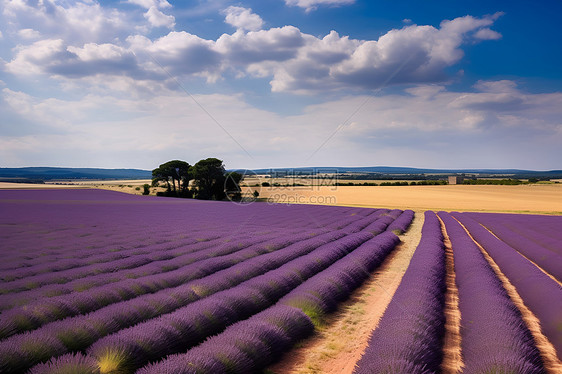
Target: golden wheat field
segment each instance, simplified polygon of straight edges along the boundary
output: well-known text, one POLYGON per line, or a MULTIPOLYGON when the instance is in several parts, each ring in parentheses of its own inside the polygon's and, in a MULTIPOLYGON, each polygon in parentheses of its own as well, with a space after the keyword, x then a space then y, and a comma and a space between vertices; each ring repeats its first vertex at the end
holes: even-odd
POLYGON ((478 211, 553 214, 562 214, 562 184, 509 185, 454 185, 432 186, 336 186, 278 187, 248 187, 243 189, 246 194, 258 190, 260 200, 278 203, 320 204, 350 206, 411 209, 416 211, 433 210, 460 211, 478 211))

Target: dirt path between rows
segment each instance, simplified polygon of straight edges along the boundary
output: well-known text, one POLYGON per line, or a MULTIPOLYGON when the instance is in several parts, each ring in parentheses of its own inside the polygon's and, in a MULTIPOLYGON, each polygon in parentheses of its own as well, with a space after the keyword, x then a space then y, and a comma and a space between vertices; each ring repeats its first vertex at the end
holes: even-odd
POLYGON ((408 266, 412 256, 421 238, 421 230, 424 219, 423 213, 417 213, 407 233, 400 236, 401 242, 393 252, 387 257, 383 263, 364 284, 353 293, 349 300, 342 304, 338 311, 329 316, 324 327, 314 335, 286 354, 282 360, 268 369, 270 373, 284 374, 289 373, 309 374, 313 373, 340 374, 350 374, 366 348, 372 331, 377 325, 399 284, 408 266))
POLYGON ((456 277, 454 267, 454 259, 452 245, 444 224, 440 217, 438 217, 441 224, 442 231, 444 238, 446 261, 446 279, 445 306, 445 332, 443 348, 443 360, 441 366, 443 373, 458 373, 462 371, 461 337, 460 329, 461 315, 458 306, 459 302, 458 295, 458 289, 456 285, 456 277))

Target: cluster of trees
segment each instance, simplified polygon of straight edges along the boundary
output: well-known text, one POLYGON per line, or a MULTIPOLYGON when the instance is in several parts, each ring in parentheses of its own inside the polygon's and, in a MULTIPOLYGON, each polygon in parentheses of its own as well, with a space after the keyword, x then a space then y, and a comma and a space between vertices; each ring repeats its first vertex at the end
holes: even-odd
POLYGON ((177 160, 168 161, 152 171, 152 183, 154 187, 164 182, 167 188, 167 191, 158 195, 178 197, 193 198, 208 200, 224 200, 227 196, 231 199, 237 199, 241 198, 241 190, 238 183, 242 180, 242 175, 236 172, 226 173, 223 161, 216 158, 209 158, 199 161, 192 166, 185 161, 177 160))

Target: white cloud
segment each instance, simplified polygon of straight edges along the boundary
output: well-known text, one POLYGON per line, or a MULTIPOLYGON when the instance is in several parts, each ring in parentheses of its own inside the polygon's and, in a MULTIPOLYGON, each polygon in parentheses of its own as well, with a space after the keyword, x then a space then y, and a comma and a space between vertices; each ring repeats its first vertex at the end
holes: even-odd
POLYGON ((355 3, 355 0, 285 0, 285 3, 290 6, 297 6, 303 8, 308 12, 314 10, 320 6, 325 6, 323 5, 332 6, 336 6, 347 5, 355 3))
MULTIPOLYGON (((491 26, 498 15, 477 18, 469 16, 443 21, 440 27, 411 25, 391 30, 376 40, 355 40, 332 31, 322 38, 307 34, 292 26, 253 31, 245 30, 261 26, 261 19, 255 19, 249 8, 227 7, 227 18, 240 29, 232 34, 223 34, 216 40, 204 39, 184 31, 172 32, 155 40, 138 34, 126 38, 128 47, 117 41, 79 43, 54 38, 15 48, 13 60, 6 64, 12 73, 22 74, 26 72, 54 74, 59 77, 82 78, 88 76, 115 75, 162 81, 166 74, 154 60, 175 76, 199 76, 213 82, 231 72, 236 76, 271 77, 271 88, 273 92, 312 93, 328 90, 353 89, 373 89, 389 85, 433 83, 446 82, 449 78, 446 69, 458 63, 463 57, 463 44, 482 40, 477 33, 491 26), (89 63, 75 52, 86 46, 103 45, 104 50, 120 51, 121 60, 101 58, 97 64, 89 63)), ((167 18, 161 22, 155 19, 150 22, 156 25, 173 25, 173 20, 167 18)), ((148 11, 159 12, 153 5, 148 11)))
POLYGON ((142 7, 148 9, 154 6, 158 8, 170 8, 171 4, 166 0, 127 0, 127 3, 129 3, 137 5, 142 7))
POLYGON ((246 33, 238 31, 231 35, 227 34, 223 34, 216 42, 215 49, 222 54, 227 66, 241 66, 244 68, 253 64, 265 61, 272 61, 281 62, 289 59, 295 57, 301 47, 305 45, 305 35, 301 33, 298 28, 291 26, 285 26, 281 28, 272 28, 268 30, 253 31, 246 33))
POLYGON ((28 46, 20 46, 16 48, 16 57, 5 65, 7 71, 16 74, 26 75, 29 74, 39 74, 45 72, 47 68, 51 65, 67 59, 66 51, 63 39, 47 39, 38 41, 28 46))
POLYGON ((210 79, 215 75, 220 65, 220 54, 214 50, 214 42, 200 38, 195 35, 183 31, 179 32, 171 32, 167 35, 157 39, 154 42, 143 36, 138 35, 127 39, 131 46, 131 50, 137 54, 137 58, 141 59, 145 61, 143 66, 147 72, 155 72, 162 75, 162 67, 154 63, 155 60, 164 67, 167 71, 175 76, 179 76, 189 74, 204 76, 210 79), (149 52, 148 57, 144 52, 149 52))
POLYGON ((497 40, 501 38, 502 36, 501 34, 495 31, 488 28, 484 28, 477 31, 474 36, 476 39, 485 40, 497 40))
POLYGON ((162 27, 173 28, 175 25, 175 17, 170 15, 166 15, 159 10, 158 10, 156 6, 151 6, 145 14, 144 16, 149 22, 153 27, 162 27))
POLYGON ((357 164, 357 160, 364 160, 370 164, 379 164, 446 167, 452 165, 467 167, 482 165, 493 167, 555 168, 562 155, 559 145, 562 140, 562 93, 530 94, 518 89, 514 82, 480 82, 480 87, 493 87, 494 92, 450 92, 442 86, 423 85, 409 89, 409 93, 368 97, 353 96, 309 106, 300 114, 285 117, 250 106, 238 95, 195 95, 196 100, 222 124, 255 159, 249 159, 223 130, 189 97, 182 92, 164 91, 157 94, 133 99, 125 92, 122 96, 89 94, 78 100, 42 99, 20 92, 4 89, 0 98, 0 105, 9 118, 19 117, 49 130, 27 134, 5 136, 12 122, 3 121, 0 131, 0 157, 4 160, 24 160, 28 164, 46 163, 58 165, 70 162, 75 166, 98 164, 92 166, 153 168, 156 161, 180 157, 193 162, 211 155, 227 160, 230 167, 296 166, 357 164), (359 109, 350 121, 353 125, 343 127, 312 159, 308 159, 314 149, 322 144, 332 132, 359 109), (525 104, 518 108, 507 108, 498 95, 518 98, 525 104), (484 106, 474 105, 491 101, 492 105, 484 106), (533 160, 543 160, 543 164, 533 164, 533 160), (159 142, 163 133, 170 135, 159 142), (515 155, 512 151, 513 147, 519 150, 515 155), (308 139, 304 143, 294 139, 308 139), (467 141, 472 146, 463 148, 467 141))
POLYGON ((322 40, 308 36, 307 43, 300 49, 296 58, 285 63, 267 67, 273 76, 271 84, 274 91, 302 92, 313 92, 319 90, 355 87, 372 89, 388 85, 403 84, 444 82, 448 79, 445 69, 459 62, 464 54, 461 48, 462 44, 472 40, 475 32, 492 24, 497 15, 480 18, 468 16, 442 22, 440 27, 411 25, 389 31, 377 40, 352 41, 333 32, 322 40), (312 50, 323 44, 326 54, 313 55, 312 50), (340 58, 335 60, 328 56, 339 56, 336 52, 340 52, 340 58))
POLYGON ((16 33, 22 29, 32 29, 52 39, 61 38, 69 42, 89 42, 105 40, 112 40, 117 36, 130 31, 133 26, 130 15, 112 8, 103 8, 98 2, 86 1, 65 2, 48 0, 38 1, 4 0, 3 14, 9 27, 16 33))
POLYGON ((222 12, 225 14, 225 22, 241 30, 257 31, 261 29, 264 23, 260 16, 254 13, 252 13, 252 9, 234 6, 230 6, 222 12))
POLYGON ((41 34, 37 31, 29 28, 27 29, 22 29, 18 31, 18 36, 23 39, 36 39, 40 38, 41 34))

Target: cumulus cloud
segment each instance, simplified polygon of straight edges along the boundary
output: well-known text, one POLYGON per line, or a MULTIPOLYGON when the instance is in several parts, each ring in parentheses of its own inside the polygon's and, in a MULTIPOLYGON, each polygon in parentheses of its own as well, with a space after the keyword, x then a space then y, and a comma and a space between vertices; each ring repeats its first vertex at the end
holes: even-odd
MULTIPOLYGON (((500 14, 480 18, 467 16, 441 22, 440 27, 413 24, 389 31, 375 40, 355 40, 332 31, 322 38, 305 33, 293 26, 251 31, 262 26, 262 20, 249 9, 238 7, 231 7, 226 10, 226 20, 238 28, 235 33, 222 35, 216 40, 209 40, 183 31, 170 33, 154 40, 139 34, 125 38, 128 45, 112 41, 104 42, 71 43, 62 38, 54 38, 16 48, 13 59, 7 64, 11 73, 44 72, 70 78, 101 75, 124 75, 137 78, 144 73, 145 79, 162 79, 162 69, 154 60, 176 76, 199 76, 213 82, 231 72, 236 76, 270 77, 271 91, 305 94, 328 90, 355 89, 374 89, 390 85, 408 85, 446 82, 449 78, 446 70, 460 61, 464 54, 462 45, 483 40, 482 30, 488 30, 500 14), (108 49, 111 44, 120 52, 121 60, 101 58, 97 65, 89 63, 74 52, 79 48, 95 45, 108 49), (67 74, 63 67, 69 67, 67 74)), ((150 22, 155 26, 173 26, 173 20, 164 15, 165 19, 159 21, 158 16, 150 22)), ((153 4, 148 12, 159 12, 153 4)))
POLYGON ((252 13, 252 9, 234 6, 230 6, 222 12, 225 14, 225 22, 241 30, 247 30, 254 31, 259 30, 263 27, 264 22, 258 14, 252 13))
POLYGON ((22 29, 18 31, 18 34, 20 38, 25 39, 38 39, 41 35, 38 31, 28 28, 26 29, 22 29))
POLYGON ((49 0, 37 1, 4 0, 3 16, 7 19, 7 23, 14 33, 24 29, 32 29, 51 38, 62 38, 69 41, 80 42, 88 42, 114 39, 116 35, 120 35, 130 31, 132 23, 131 18, 128 14, 111 8, 104 8, 97 2, 84 0, 80 1, 66 2, 49 0))
POLYGON ((355 0, 285 0, 285 3, 290 6, 295 6, 303 8, 308 12, 316 9, 320 6, 328 5, 329 6, 336 6, 347 5, 355 3, 355 0))
POLYGON ((474 36, 476 39, 485 40, 496 40, 501 38, 502 36, 501 34, 495 31, 488 28, 484 28, 477 31, 474 36))
POLYGON ((144 68, 150 71, 161 72, 161 68, 159 65, 155 66, 154 59, 162 66, 166 68, 168 72, 176 76, 191 74, 209 77, 216 73, 221 61, 221 57, 219 53, 214 50, 214 42, 200 38, 195 35, 182 31, 180 32, 171 32, 167 35, 153 41, 146 37, 138 35, 133 37, 128 38, 131 50, 135 52, 139 58, 145 58, 144 68), (145 51, 150 55, 144 56, 145 51))
POLYGON ((285 26, 281 28, 274 28, 267 30, 254 31, 246 33, 239 31, 231 35, 227 34, 223 34, 215 43, 215 50, 219 52, 223 57, 228 65, 247 67, 257 63, 270 61, 283 62, 288 60, 296 56, 300 48, 305 45, 305 37, 298 28, 291 26, 285 26))
POLYGON ((150 10, 151 7, 164 8, 170 8, 171 4, 166 0, 127 0, 127 4, 128 3, 134 4, 150 10))
POLYGON ((149 22, 153 27, 162 27, 173 28, 175 25, 175 17, 170 15, 166 15, 159 10, 156 6, 151 6, 145 14, 144 16, 149 22))
POLYGON ((100 44, 90 43, 85 45, 81 48, 68 46, 60 39, 49 39, 38 41, 27 47, 20 47, 15 59, 6 64, 6 70, 12 73, 24 75, 35 74, 44 74, 77 78, 88 76, 94 71, 98 74, 116 75, 125 73, 130 74, 136 71, 136 62, 133 55, 124 49, 111 44, 100 44))

